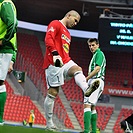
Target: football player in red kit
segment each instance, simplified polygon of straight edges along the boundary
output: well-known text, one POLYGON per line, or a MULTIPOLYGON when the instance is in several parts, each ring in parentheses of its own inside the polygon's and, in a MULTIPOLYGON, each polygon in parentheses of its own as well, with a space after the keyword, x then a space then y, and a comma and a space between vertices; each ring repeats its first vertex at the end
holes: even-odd
POLYGON ((46 119, 47 123, 47 129, 52 130, 56 129, 56 127, 54 124, 52 119, 54 104, 55 99, 58 94, 60 85, 63 85, 65 80, 70 79, 74 77, 76 83, 83 91, 85 96, 90 96, 92 92, 96 90, 98 86, 97 81, 92 84, 89 87, 86 81, 86 77, 83 75, 82 68, 75 63, 71 58, 69 55, 69 50, 71 41, 71 37, 69 32, 67 28, 71 28, 78 24, 79 20, 80 22, 80 17, 79 13, 74 10, 70 10, 72 11, 67 12, 63 19, 59 20, 53 20, 48 26, 45 38, 46 52, 44 58, 44 62, 43 67, 45 70, 48 92, 44 102, 44 106, 46 119))

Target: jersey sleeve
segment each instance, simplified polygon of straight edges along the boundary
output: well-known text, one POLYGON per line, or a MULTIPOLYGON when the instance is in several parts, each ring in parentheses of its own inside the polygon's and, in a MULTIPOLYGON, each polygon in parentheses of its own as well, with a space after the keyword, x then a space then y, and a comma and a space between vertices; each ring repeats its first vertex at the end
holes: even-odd
POLYGON ((7 25, 7 31, 3 39, 2 40, 3 45, 6 41, 7 42, 13 38, 15 33, 17 32, 17 25, 18 23, 16 18, 16 14, 14 12, 14 8, 10 2, 4 2, 1 7, 1 18, 3 22, 7 25))
POLYGON ((53 51, 57 51, 57 49, 56 49, 54 41, 58 32, 60 28, 60 25, 58 21, 59 20, 55 20, 53 21, 48 25, 47 32, 45 38, 45 44, 48 49, 52 54, 53 51))
POLYGON ((95 62, 97 66, 101 66, 103 62, 104 57, 103 54, 98 52, 96 56, 96 58, 95 62))
POLYGON ((15 62, 16 61, 17 51, 18 50, 15 51, 14 49, 13 54, 11 61, 15 62))

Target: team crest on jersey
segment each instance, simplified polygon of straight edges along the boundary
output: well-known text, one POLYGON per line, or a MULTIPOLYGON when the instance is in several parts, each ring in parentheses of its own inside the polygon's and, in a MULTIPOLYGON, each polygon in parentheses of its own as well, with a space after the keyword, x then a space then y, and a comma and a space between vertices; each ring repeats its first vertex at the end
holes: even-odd
POLYGON ((54 32, 55 29, 52 27, 50 27, 47 32, 52 31, 50 32, 54 32))
POLYGON ((61 38, 66 41, 66 42, 70 44, 70 40, 66 35, 62 34, 61 38))
POLYGON ((67 44, 63 44, 64 51, 67 53, 69 53, 69 44, 65 43, 67 44))

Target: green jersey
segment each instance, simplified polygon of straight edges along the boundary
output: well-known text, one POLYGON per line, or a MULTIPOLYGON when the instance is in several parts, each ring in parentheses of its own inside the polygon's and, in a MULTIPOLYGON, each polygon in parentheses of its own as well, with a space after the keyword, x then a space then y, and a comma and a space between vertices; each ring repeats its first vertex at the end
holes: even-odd
POLYGON ((93 71, 96 66, 100 66, 101 67, 100 70, 93 78, 100 78, 104 80, 105 74, 106 61, 104 53, 99 49, 101 48, 98 48, 93 55, 93 56, 90 62, 89 67, 88 74, 93 71))
POLYGON ((9 53, 13 54, 12 60, 14 63, 16 59, 17 47, 17 41, 16 37, 17 27, 18 22, 16 16, 16 9, 12 1, 10 0, 5 0, 1 3, 0 4, 0 40, 2 40, 2 46, 0 46, 0 53, 9 53))

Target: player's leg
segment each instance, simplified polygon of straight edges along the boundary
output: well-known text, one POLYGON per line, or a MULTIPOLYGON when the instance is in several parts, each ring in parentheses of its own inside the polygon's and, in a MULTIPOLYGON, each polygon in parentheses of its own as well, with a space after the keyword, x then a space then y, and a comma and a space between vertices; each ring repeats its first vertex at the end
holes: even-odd
POLYGON ((99 80, 94 81, 94 83, 88 86, 87 81, 86 83, 86 78, 83 73, 82 68, 77 65, 77 64, 72 61, 71 61, 68 63, 66 64, 70 66, 68 66, 68 70, 67 74, 71 77, 75 76, 74 77, 75 81, 78 86, 83 90, 85 96, 89 97, 99 86, 99 80))
MULTIPOLYGON (((96 132, 97 122, 97 113, 95 107, 96 104, 98 99, 102 92, 103 91, 104 83, 101 79, 97 79, 100 81, 99 87, 88 97, 84 97, 84 133, 90 132, 90 126, 91 128, 94 133, 96 132)), ((93 84, 91 83, 95 82, 96 79, 91 79, 87 82, 90 84, 93 84)))
POLYGON ((89 86, 86 90, 85 94, 83 94, 87 97, 89 97, 93 92, 97 90, 100 84, 100 82, 98 78, 97 80, 96 80, 91 84, 89 86))
POLYGON ((93 132, 91 133, 96 133, 97 125, 97 113, 95 109, 93 107, 93 110, 91 110, 91 104, 84 104, 84 133, 88 133, 93 132))
POLYGON ((68 76, 70 77, 74 77, 76 83, 83 91, 84 93, 88 87, 88 85, 86 81, 86 78, 83 73, 82 68, 77 65, 77 64, 72 61, 70 61, 68 62, 66 67, 67 67, 66 71, 68 76))
POLYGON ((91 79, 87 82, 90 84, 91 84, 96 81, 99 80, 100 84, 99 82, 99 86, 88 98, 88 103, 89 101, 92 105, 91 111, 92 109, 91 122, 92 132, 94 132, 95 133, 97 128, 97 112, 95 107, 97 103, 98 99, 102 93, 103 91, 104 85, 104 81, 101 79, 91 79))
POLYGON ((57 96, 59 92, 59 86, 63 85, 64 83, 63 72, 62 68, 51 66, 49 66, 49 68, 45 70, 46 77, 48 90, 47 95, 44 102, 44 107, 45 113, 47 124, 47 129, 51 129, 51 130, 56 128, 56 126, 54 124, 52 119, 53 115, 53 111, 54 107, 55 99, 57 96))
POLYGON ((31 123, 30 121, 29 126, 32 127, 32 122, 31 123))
POLYGON ((6 100, 6 87, 4 83, 5 80, 7 75, 9 66, 11 61, 12 55, 13 54, 0 54, 0 125, 3 125, 4 123, 3 116, 4 112, 4 108, 6 100))
MULTIPOLYGON (((3 125, 4 123, 3 117, 4 113, 4 108, 6 100, 6 92, 1 92, 0 95, 0 125, 3 125)), ((3 84, 1 87, 0 85, 0 89, 5 88, 5 86, 3 84)))
POLYGON ((83 73, 81 68, 76 66, 74 66, 69 70, 74 69, 75 70, 74 74, 74 78, 76 83, 83 91, 85 96, 88 97, 97 89, 98 89, 100 83, 99 80, 94 81, 91 85, 88 86, 87 82, 86 84, 86 78, 83 73))
POLYGON ((58 94, 59 90, 59 88, 49 88, 47 95, 44 102, 44 107, 46 119, 47 124, 47 128, 50 128, 48 129, 52 128, 56 128, 54 124, 52 119, 53 115, 53 111, 54 107, 55 99, 58 94))
POLYGON ((91 116, 92 112, 91 111, 91 105, 92 104, 84 103, 84 133, 90 133, 91 120, 91 116))
POLYGON ((98 116, 97 118, 97 112, 95 106, 93 104, 92 108, 91 121, 91 123, 92 133, 96 133, 97 127, 97 120, 98 116))

